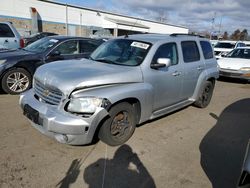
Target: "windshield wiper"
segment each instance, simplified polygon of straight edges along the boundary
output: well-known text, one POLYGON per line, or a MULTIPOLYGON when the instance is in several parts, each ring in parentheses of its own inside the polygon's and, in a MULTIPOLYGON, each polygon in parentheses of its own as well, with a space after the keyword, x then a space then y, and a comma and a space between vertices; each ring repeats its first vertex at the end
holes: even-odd
POLYGON ((102 58, 98 59, 93 59, 92 57, 92 60, 96 61, 110 64, 114 64, 115 63, 111 60, 106 59, 102 58))

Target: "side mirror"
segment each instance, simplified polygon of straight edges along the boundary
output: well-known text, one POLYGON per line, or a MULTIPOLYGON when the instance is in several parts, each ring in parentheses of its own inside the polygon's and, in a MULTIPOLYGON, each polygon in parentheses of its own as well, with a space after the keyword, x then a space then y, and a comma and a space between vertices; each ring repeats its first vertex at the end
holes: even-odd
POLYGON ((171 60, 168 58, 158 58, 157 61, 157 63, 155 63, 151 64, 151 68, 155 69, 164 68, 162 67, 167 67, 171 66, 171 60))

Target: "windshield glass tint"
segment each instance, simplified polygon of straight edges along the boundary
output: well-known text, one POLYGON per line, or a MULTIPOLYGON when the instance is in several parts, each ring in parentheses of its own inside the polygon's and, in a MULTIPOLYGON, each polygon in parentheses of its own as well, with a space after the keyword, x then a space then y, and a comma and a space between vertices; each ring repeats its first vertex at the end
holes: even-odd
POLYGON ((47 38, 43 38, 39 40, 38 40, 24 48, 25 50, 33 52, 40 53, 44 52, 48 49, 52 47, 59 42, 58 41, 57 39, 47 38))
POLYGON ((250 49, 236 49, 232 51, 225 57, 235 58, 239 58, 250 59, 250 49))
POLYGON ((130 66, 136 66, 140 64, 141 64, 148 52, 151 45, 148 43, 142 42, 126 39, 115 39, 117 40, 113 40, 106 42, 96 49, 92 54, 90 58, 93 60, 98 61, 105 63, 117 64, 121 65, 130 66))
POLYGON ((217 48, 230 48, 228 49, 233 48, 234 48, 234 44, 228 43, 227 43, 220 42, 216 43, 214 47, 217 48))

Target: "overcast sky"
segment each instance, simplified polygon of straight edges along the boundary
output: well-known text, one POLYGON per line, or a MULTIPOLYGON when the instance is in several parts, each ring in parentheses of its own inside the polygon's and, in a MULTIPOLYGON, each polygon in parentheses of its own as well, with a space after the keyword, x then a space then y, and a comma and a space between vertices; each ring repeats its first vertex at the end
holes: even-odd
POLYGON ((198 31, 205 31, 210 32, 212 29, 212 24, 213 26, 213 30, 217 31, 221 30, 221 32, 227 31, 230 33, 238 29, 242 30, 247 29, 250 35, 250 1, 248 0, 176 0, 90 0, 56 0, 60 2, 77 5, 95 9, 103 10, 111 12, 153 20, 162 21, 171 24, 186 26, 191 30, 198 31), (214 17, 214 24, 212 23, 214 17))

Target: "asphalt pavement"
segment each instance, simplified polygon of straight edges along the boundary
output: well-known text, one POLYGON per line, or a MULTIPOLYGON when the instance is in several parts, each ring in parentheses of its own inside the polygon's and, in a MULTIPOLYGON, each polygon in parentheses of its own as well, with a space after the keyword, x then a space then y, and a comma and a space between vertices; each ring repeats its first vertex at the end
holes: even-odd
POLYGON ((0 187, 59 187, 63 188, 72 187, 100 188, 104 187, 108 188, 115 187, 120 188, 127 187, 138 188, 142 187, 173 188, 235 188, 244 157, 245 148, 250 137, 250 84, 229 80, 217 81, 212 100, 208 108, 202 109, 191 106, 139 126, 132 137, 126 144, 116 147, 110 147, 101 142, 85 146, 72 146, 61 144, 41 134, 31 126, 28 121, 23 115, 18 103, 18 97, 0 93, 0 187))

